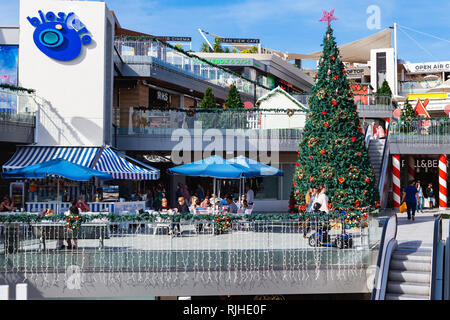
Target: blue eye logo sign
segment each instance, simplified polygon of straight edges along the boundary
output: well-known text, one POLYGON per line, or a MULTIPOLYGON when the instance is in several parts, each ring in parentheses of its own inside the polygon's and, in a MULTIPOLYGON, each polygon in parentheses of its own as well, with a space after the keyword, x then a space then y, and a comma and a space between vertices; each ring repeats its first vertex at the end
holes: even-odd
POLYGON ((67 61, 72 60, 79 56, 83 45, 85 46, 91 43, 92 39, 87 29, 81 21, 76 16, 72 11, 67 16, 64 12, 60 12, 56 15, 50 11, 45 14, 39 10, 40 19, 37 17, 26 17, 35 30, 33 34, 33 39, 39 50, 49 57, 56 60, 63 61, 67 61))

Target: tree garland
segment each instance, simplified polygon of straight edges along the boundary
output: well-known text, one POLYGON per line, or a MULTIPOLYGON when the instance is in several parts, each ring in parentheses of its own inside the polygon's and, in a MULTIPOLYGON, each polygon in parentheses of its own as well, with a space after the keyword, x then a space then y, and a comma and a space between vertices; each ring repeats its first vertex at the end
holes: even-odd
POLYGON ((219 231, 223 231, 227 229, 231 226, 231 219, 226 216, 222 216, 217 218, 216 223, 217 228, 219 231))
POLYGON ((66 223, 66 226, 70 229, 74 230, 78 229, 81 225, 82 218, 80 216, 76 215, 69 215, 69 217, 65 219, 66 223))
MULTIPOLYGON (((192 112, 197 113, 217 113, 226 112, 233 113, 244 112, 248 113, 257 112, 270 112, 285 113, 292 112, 292 114, 296 111, 292 109, 272 108, 263 108, 265 109, 253 108, 251 109, 245 108, 195 108, 183 109, 174 107, 154 108, 150 108, 143 106, 134 106, 133 109, 140 111, 145 111, 166 112, 173 111, 180 112, 184 112, 188 114, 192 112)), ((301 111, 303 110, 298 110, 301 111)))
MULTIPOLYGON (((80 224, 97 220, 101 220, 112 223, 123 222, 157 222, 161 220, 174 222, 187 221, 206 221, 217 222, 218 214, 204 214, 194 215, 189 213, 183 214, 171 214, 159 212, 155 214, 144 213, 140 214, 117 215, 112 213, 106 214, 84 215, 77 216, 80 224)), ((349 215, 354 214, 355 216, 367 215, 377 216, 377 211, 368 212, 366 208, 360 208, 360 211, 349 212, 342 210, 340 211, 336 209, 331 211, 327 214, 323 212, 303 212, 299 214, 292 213, 278 214, 252 214, 243 216, 234 214, 226 216, 230 221, 266 221, 297 220, 316 218, 320 220, 327 219, 343 219, 349 215)), ((58 222, 67 222, 68 217, 55 215, 51 216, 44 216, 39 214, 27 213, 22 213, 11 215, 0 215, 0 223, 23 223, 58 222)))

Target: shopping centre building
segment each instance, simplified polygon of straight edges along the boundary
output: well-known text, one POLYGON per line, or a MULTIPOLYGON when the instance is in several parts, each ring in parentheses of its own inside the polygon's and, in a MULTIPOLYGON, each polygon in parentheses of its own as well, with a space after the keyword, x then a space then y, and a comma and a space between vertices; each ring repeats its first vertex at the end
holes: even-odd
MULTIPOLYGON (((169 195, 174 195, 178 183, 211 185, 211 179, 168 175, 166 170, 176 165, 202 159, 213 153, 230 158, 241 154, 282 169, 284 177, 270 176, 249 180, 255 192, 255 212, 287 212, 298 149, 306 116, 314 73, 299 68, 301 59, 320 59, 320 53, 304 54, 279 54, 265 50, 260 53, 205 53, 185 52, 168 44, 164 36, 154 36, 151 30, 129 30, 119 22, 120 12, 112 13, 104 2, 82 1, 20 0, 19 27, 0 27, 0 134, 3 151, 0 160, 4 172, 58 158, 109 173, 115 178, 115 184, 64 184, 65 191, 58 200, 65 202, 81 193, 95 194, 96 188, 111 189, 120 184, 120 197, 126 197, 156 182, 165 185, 169 195), (236 87, 247 111, 231 115, 223 111, 201 113, 198 109, 206 89, 211 88, 220 110, 233 83, 236 87)), ((219 238, 202 242, 193 237, 172 240, 148 233, 150 248, 143 248, 141 235, 134 228, 130 235, 119 224, 116 231, 124 232, 109 240, 113 249, 99 256, 93 240, 87 244, 82 263, 96 270, 92 283, 100 279, 125 286, 115 293, 100 281, 91 292, 89 284, 81 291, 69 291, 50 285, 33 293, 38 297, 60 297, 190 295, 193 290, 200 295, 219 295, 224 282, 229 294, 356 292, 369 292, 364 275, 354 273, 367 267, 375 235, 359 234, 360 247, 330 258, 329 263, 350 277, 341 282, 326 273, 318 281, 311 266, 321 264, 303 247, 294 247, 294 233, 273 225, 246 238, 235 232, 230 240, 239 255, 223 248, 219 238), (138 268, 136 286, 114 275, 127 276, 130 265, 138 268), (246 278, 239 282, 237 272, 232 281, 231 272, 238 264, 246 278), (178 276, 185 276, 182 288, 167 284, 178 276), (205 255, 200 262, 189 255, 192 248, 205 255), (269 271, 260 278, 257 267, 269 271), (255 282, 268 284, 265 288, 255 288, 255 282), (268 273, 280 278, 275 282, 268 273), (151 260, 155 265, 144 265, 151 260)), ((446 182, 446 156, 450 151, 448 122, 433 119, 417 120, 415 126, 404 127, 397 124, 395 109, 408 98, 421 115, 447 116, 448 96, 445 83, 449 70, 447 63, 412 65, 395 63, 390 30, 383 30, 375 35, 341 46, 342 61, 346 63, 361 123, 381 125, 388 133, 385 139, 375 139, 372 129, 366 130, 366 142, 382 199, 382 207, 398 206, 399 191, 411 176, 443 186, 446 182), (376 95, 383 81, 387 79, 395 98, 376 95)), ((47 179, 41 183, 15 184, 14 200, 27 211, 38 212, 54 207, 57 190, 61 185, 47 179)), ((142 201, 103 203, 93 197, 89 200, 94 211, 125 212, 143 208, 142 201)), ((44 273, 31 274, 36 285, 41 280, 55 283, 65 272, 57 268, 59 254, 47 256, 51 268, 47 266, 44 273)), ((15 263, 40 258, 33 243, 15 263)), ((440 187, 439 206, 446 207, 446 189, 440 187)), ((223 181, 223 189, 238 189, 233 182, 223 181)), ((3 193, 8 192, 10 181, 3 181, 3 193)), ((373 230, 380 231, 376 222, 373 230)))
MULTIPOLYGON (((38 154, 47 146, 53 155, 67 146, 97 150, 110 146, 120 153, 120 158, 146 170, 158 172, 147 176, 156 177, 172 195, 178 183, 187 183, 194 188, 199 181, 208 187, 209 180, 166 175, 167 169, 181 163, 202 159, 214 148, 214 152, 228 158, 243 154, 282 168, 285 176, 258 178, 251 181, 261 210, 287 212, 291 186, 310 88, 314 80, 283 55, 265 51, 261 54, 183 52, 164 42, 165 38, 152 35, 141 30, 130 30, 120 24, 118 18, 120 14, 109 11, 105 4, 57 1, 41 2, 21 1, 19 28, 1 28, 3 47, 18 47, 16 83, 21 87, 34 89, 33 99, 36 122, 31 141, 24 141, 20 144, 34 143, 32 148, 19 147, 13 158, 14 147, 3 159, 4 169, 8 170, 19 167, 26 150, 35 150, 30 159, 48 159, 38 154), (225 113, 187 115, 186 109, 198 107, 206 89, 211 87, 219 107, 223 104, 231 84, 236 86, 247 109, 261 104, 266 109, 295 109, 298 115, 291 117, 284 112, 245 112, 245 122, 240 116, 225 128, 194 126, 201 116, 204 123, 214 117, 226 117, 225 113), (69 57, 52 56, 52 45, 41 45, 44 24, 56 25, 60 21, 73 25, 81 41, 74 53, 67 48, 69 57), (222 137, 212 141, 211 130, 222 137), (67 15, 58 17, 59 11, 67 15)), ((343 61, 353 64, 349 69, 350 78, 356 77, 354 86, 355 98, 362 121, 385 125, 392 117, 393 109, 390 98, 375 98, 374 92, 384 78, 374 83, 375 74, 383 74, 391 82, 390 59, 379 60, 378 55, 391 56, 389 33, 382 33, 382 41, 360 40, 362 44, 351 46, 358 54, 342 45, 343 61), (369 60, 369 65, 360 67, 356 63, 369 60), (374 59, 381 66, 369 66, 374 59)), ((375 170, 380 176, 383 142, 374 142, 371 150, 375 170)), ((118 181, 122 190, 145 191, 146 186, 155 182, 132 182, 118 181)), ((233 182, 223 182, 225 188, 231 189, 235 187, 233 182)), ((92 162, 99 161, 92 155, 92 162)))

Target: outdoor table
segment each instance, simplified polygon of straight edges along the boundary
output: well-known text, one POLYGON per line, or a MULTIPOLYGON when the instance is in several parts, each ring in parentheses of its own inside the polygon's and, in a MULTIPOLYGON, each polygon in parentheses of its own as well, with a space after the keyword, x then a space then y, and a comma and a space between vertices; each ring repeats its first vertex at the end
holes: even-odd
POLYGON ((65 240, 69 238, 72 239, 83 240, 87 239, 94 240, 99 239, 99 248, 104 249, 104 239, 109 239, 109 222, 93 223, 84 223, 76 230, 69 229, 64 222, 42 222, 31 224, 33 234, 39 241, 43 251, 46 247, 46 240, 65 240))

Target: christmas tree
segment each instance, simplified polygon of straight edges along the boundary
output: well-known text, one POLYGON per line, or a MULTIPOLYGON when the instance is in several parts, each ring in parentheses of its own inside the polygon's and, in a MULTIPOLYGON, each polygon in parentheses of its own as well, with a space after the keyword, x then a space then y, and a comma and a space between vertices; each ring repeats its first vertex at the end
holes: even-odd
MULTIPOLYGON (((204 129, 213 128, 217 127, 217 118, 215 114, 208 111, 203 112, 199 109, 198 121, 202 121, 202 126, 204 129)), ((215 97, 211 88, 210 87, 205 90, 203 99, 202 100, 199 106, 200 109, 213 109, 217 108, 216 98, 215 97)))
POLYGON ((225 105, 227 109, 243 108, 243 104, 240 97, 239 93, 235 85, 233 83, 230 87, 227 97, 225 101, 225 105))
POLYGON ((307 215, 306 210, 308 205, 305 201, 305 195, 312 186, 326 185, 329 199, 330 212, 339 213, 346 212, 352 221, 350 224, 357 224, 361 217, 374 209, 378 207, 379 195, 375 180, 375 175, 371 165, 365 143, 364 131, 361 125, 344 66, 340 59, 339 50, 336 44, 332 29, 329 25, 323 41, 323 52, 319 62, 319 69, 315 76, 315 84, 312 89, 312 96, 309 101, 309 109, 300 146, 293 183, 295 206, 301 215, 307 215))
POLYGON ((243 129, 247 129, 247 116, 245 112, 241 111, 236 112, 232 112, 233 109, 243 109, 244 107, 242 102, 238 91, 235 85, 233 83, 230 87, 228 94, 224 103, 226 111, 221 114, 221 125, 220 127, 224 128, 243 129))

